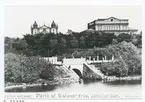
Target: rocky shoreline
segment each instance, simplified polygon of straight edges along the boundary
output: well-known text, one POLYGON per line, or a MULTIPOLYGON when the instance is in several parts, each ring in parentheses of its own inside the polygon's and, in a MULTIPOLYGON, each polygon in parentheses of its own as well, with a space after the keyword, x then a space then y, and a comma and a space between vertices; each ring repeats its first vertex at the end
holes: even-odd
MULTIPOLYGON (((7 85, 6 83, 5 88, 5 90, 16 88, 22 88, 31 87, 40 86, 55 85, 61 85, 66 84, 77 83, 80 81, 72 78, 58 78, 56 79, 52 81, 51 81, 40 79, 36 82, 34 83, 26 83, 28 84, 24 83, 19 84, 21 83, 17 84, 17 83, 14 84, 13 82, 13 86, 11 83, 11 85, 7 85)), ((123 81, 121 80, 125 81, 136 80, 140 80, 143 78, 140 76, 133 76, 123 77, 109 76, 104 76, 102 80, 102 82, 106 82, 117 81, 123 81)))
POLYGON ((121 80, 126 81, 137 80, 141 80, 142 78, 142 76, 131 76, 123 77, 109 76, 104 76, 103 79, 104 82, 111 81, 123 81, 121 80))

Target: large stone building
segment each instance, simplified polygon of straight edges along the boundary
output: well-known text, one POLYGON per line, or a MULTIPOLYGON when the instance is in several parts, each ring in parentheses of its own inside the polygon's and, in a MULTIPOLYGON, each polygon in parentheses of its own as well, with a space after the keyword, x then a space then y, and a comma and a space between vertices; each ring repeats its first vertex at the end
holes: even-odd
POLYGON ((129 28, 129 20, 127 19, 120 19, 113 17, 108 17, 110 18, 102 19, 98 19, 93 21, 89 23, 88 24, 88 29, 98 31, 102 31, 108 33, 113 33, 117 34, 124 33, 134 33, 138 31, 135 29, 133 29, 129 28))
POLYGON ((42 26, 38 26, 37 22, 35 21, 33 25, 31 27, 31 34, 32 34, 44 33, 42 34, 51 33, 57 34, 58 32, 58 26, 54 21, 52 22, 51 27, 45 25, 45 24, 42 26))

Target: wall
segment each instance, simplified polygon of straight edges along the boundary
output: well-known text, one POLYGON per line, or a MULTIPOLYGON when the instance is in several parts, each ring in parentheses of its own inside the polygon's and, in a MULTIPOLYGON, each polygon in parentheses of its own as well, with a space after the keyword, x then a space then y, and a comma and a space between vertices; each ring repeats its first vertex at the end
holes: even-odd
POLYGON ((90 71, 90 67, 89 69, 84 63, 83 65, 83 78, 86 79, 90 79, 94 80, 97 79, 101 79, 101 77, 99 76, 91 70, 90 71))
POLYGON ((68 65, 83 65, 84 61, 85 63, 85 58, 64 58, 63 60, 63 64, 68 65))

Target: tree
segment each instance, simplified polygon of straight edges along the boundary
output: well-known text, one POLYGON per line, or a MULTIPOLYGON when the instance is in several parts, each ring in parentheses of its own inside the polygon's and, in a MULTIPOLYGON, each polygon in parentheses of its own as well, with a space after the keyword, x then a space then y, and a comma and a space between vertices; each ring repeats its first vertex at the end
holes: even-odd
POLYGON ((25 40, 19 39, 21 40, 19 40, 11 45, 13 45, 13 49, 14 47, 17 51, 24 50, 26 49, 28 45, 25 40))
POLYGON ((86 38, 86 42, 85 40, 87 47, 88 48, 93 48, 95 46, 96 42, 96 38, 94 34, 95 33, 93 33, 89 34, 86 38))
POLYGON ((67 48, 66 41, 63 37, 62 37, 58 39, 57 50, 57 54, 59 55, 65 52, 66 46, 67 48))
POLYGON ((16 82, 16 79, 19 78, 20 74, 19 76, 19 72, 18 68, 20 67, 19 58, 19 57, 12 53, 9 53, 5 55, 5 71, 4 69, 5 73, 5 81, 8 82, 16 82))
POLYGON ((55 74, 55 69, 53 65, 49 63, 45 60, 44 59, 40 59, 40 57, 32 56, 34 57, 30 56, 32 57, 27 57, 22 55, 18 55, 11 53, 7 53, 5 56, 5 80, 6 82, 23 83, 28 83, 32 82, 31 83, 36 81, 41 78, 46 79, 53 79, 55 74), (48 74, 44 74, 45 72, 48 74), (42 76, 43 75, 43 78, 42 76))
POLYGON ((80 46, 79 44, 80 48, 85 48, 85 40, 84 36, 81 36, 80 39, 80 46))
POLYGON ((51 56, 55 56, 57 53, 57 46, 58 42, 56 38, 53 38, 49 40, 49 45, 50 49, 49 47, 50 54, 51 56))
POLYGON ((119 62, 120 61, 122 60, 120 60, 118 61, 113 63, 114 62, 109 63, 105 63, 101 64, 101 70, 105 75, 110 76, 117 76, 119 77, 122 76, 120 77, 128 75, 127 70, 124 66, 123 63, 119 62))
POLYGON ((70 41, 70 44, 72 48, 77 48, 78 46, 78 41, 73 35, 70 41))
POLYGON ((32 47, 35 45, 36 41, 34 35, 26 34, 25 36, 24 34, 24 39, 29 46, 32 47))
POLYGON ((53 80, 54 78, 54 76, 56 73, 54 69, 55 69, 54 65, 50 64, 48 65, 47 63, 48 66, 42 68, 40 75, 40 78, 48 80, 53 80))
POLYGON ((126 41, 127 42, 131 42, 131 40, 132 36, 130 34, 124 33, 120 33, 122 34, 119 34, 117 38, 118 42, 126 41))
POLYGON ((107 47, 111 54, 112 53, 114 55, 115 55, 117 62, 115 62, 110 65, 108 64, 105 66, 106 65, 102 65, 104 69, 101 70, 105 70, 107 71, 105 67, 106 67, 109 68, 115 67, 118 71, 119 69, 119 75, 122 76, 133 75, 137 74, 140 75, 141 73, 141 58, 138 50, 136 46, 135 47, 132 43, 128 43, 124 41, 125 42, 122 42, 116 45, 111 45, 107 47), (106 66, 108 65, 108 67, 106 66))
POLYGON ((5 53, 11 52, 15 53, 16 51, 13 47, 13 43, 15 43, 15 39, 13 38, 5 37, 5 42, 4 46, 5 50, 5 53))
POLYGON ((50 48, 55 48, 57 44, 58 44, 57 39, 51 39, 50 38, 49 43, 50 48))

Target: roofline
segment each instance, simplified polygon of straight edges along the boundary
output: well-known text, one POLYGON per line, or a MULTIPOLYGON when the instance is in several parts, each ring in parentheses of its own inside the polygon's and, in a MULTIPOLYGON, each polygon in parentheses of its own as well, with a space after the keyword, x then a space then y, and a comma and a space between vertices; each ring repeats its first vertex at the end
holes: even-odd
POLYGON ((48 27, 46 28, 51 28, 51 27, 44 25, 43 25, 38 28, 42 28, 44 26, 48 27))
POLYGON ((99 18, 96 20, 94 21, 106 20, 110 18, 114 18, 120 20, 121 20, 125 21, 123 20, 128 21, 128 19, 120 19, 113 17, 109 17, 107 18, 99 19, 99 18))
POLYGON ((109 18, 105 18, 101 19, 98 18, 97 20, 94 20, 88 23, 88 24, 93 23, 93 22, 102 20, 102 21, 106 20, 110 18, 113 18, 118 19, 120 21, 130 21, 127 19, 120 19, 113 17, 109 17, 109 18))

